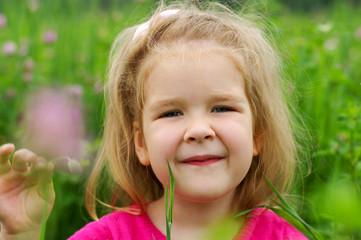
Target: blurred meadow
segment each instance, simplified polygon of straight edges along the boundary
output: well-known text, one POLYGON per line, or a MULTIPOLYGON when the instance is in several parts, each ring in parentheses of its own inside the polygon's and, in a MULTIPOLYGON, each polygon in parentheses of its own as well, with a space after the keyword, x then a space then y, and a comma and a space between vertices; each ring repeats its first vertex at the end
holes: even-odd
MULTIPOLYGON (((47 225, 46 239, 65 239, 86 224, 90 219, 85 210, 83 198, 86 180, 95 157, 102 133, 104 110, 102 86, 104 82, 111 43, 123 28, 142 22, 157 1, 151 0, 0 0, 0 144, 13 141, 17 147, 26 147, 46 156, 57 164, 53 179, 57 197, 54 208, 47 225)), ((252 1, 251 10, 264 14, 272 24, 265 30, 272 35, 281 53, 288 83, 285 89, 290 93, 292 102, 301 114, 296 117, 308 130, 307 139, 301 139, 305 153, 301 160, 303 181, 298 183, 294 191, 305 199, 295 205, 301 216, 327 239, 361 239, 361 55, 361 4, 357 1, 306 1, 272 0, 268 1, 252 1)), ((238 8, 239 4, 230 4, 231 7, 238 8)))

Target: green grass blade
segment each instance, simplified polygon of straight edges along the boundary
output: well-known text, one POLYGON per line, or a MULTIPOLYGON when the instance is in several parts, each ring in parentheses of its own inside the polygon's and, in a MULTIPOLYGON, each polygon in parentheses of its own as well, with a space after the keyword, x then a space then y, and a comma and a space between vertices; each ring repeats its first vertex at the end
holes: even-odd
POLYGON ((288 203, 275 188, 270 182, 267 178, 268 177, 264 176, 265 179, 268 184, 271 188, 274 193, 275 193, 282 203, 282 204, 274 200, 271 200, 284 211, 290 216, 288 216, 280 211, 280 209, 269 207, 271 210, 278 214, 278 213, 283 217, 291 224, 305 234, 315 239, 323 240, 323 239, 322 235, 304 221, 288 203))
POLYGON ((302 219, 298 214, 291 211, 290 211, 281 204, 275 201, 274 202, 282 209, 272 208, 270 209, 275 212, 285 219, 288 222, 301 231, 307 235, 311 235, 313 239, 319 240, 323 240, 323 238, 321 234, 319 233, 302 219), (288 216, 280 211, 281 209, 286 212, 289 216, 288 216), (294 220, 298 221, 300 223, 295 222, 294 220), (301 227, 299 224, 299 223, 303 225, 301 227), (289 217, 290 215, 291 217, 291 218, 289 217))
POLYGON ((237 218, 249 213, 250 212, 258 208, 267 208, 267 206, 265 205, 261 205, 254 207, 244 211, 240 213, 239 213, 232 218, 237 218))
POLYGON ((280 216, 288 222, 293 226, 299 230, 306 235, 309 239, 322 240, 323 240, 323 238, 321 234, 319 233, 304 221, 302 218, 293 216, 290 212, 287 212, 287 210, 278 208, 272 208, 270 209, 276 213, 276 214, 280 216))
POLYGON ((295 214, 295 212, 292 208, 288 203, 275 188, 270 182, 266 176, 264 174, 264 177, 266 181, 273 191, 277 196, 285 207, 289 209, 287 210, 294 212, 295 214))
POLYGON ((169 161, 167 161, 168 165, 168 167, 170 175, 170 207, 168 211, 168 220, 171 222, 169 223, 173 223, 173 210, 174 198, 175 182, 174 177, 169 164, 169 161))
POLYGON ((169 223, 168 220, 167 213, 166 216, 166 238, 167 240, 171 240, 171 235, 170 237, 171 232, 171 228, 169 223))
POLYGON ((45 240, 46 225, 47 217, 48 208, 47 210, 47 204, 49 200, 49 191, 48 189, 45 193, 45 204, 42 217, 41 231, 40 232, 39 240, 45 240))
POLYGON ((170 240, 171 238, 171 225, 173 221, 173 212, 174 198, 175 182, 174 177, 169 164, 169 161, 167 161, 170 177, 169 192, 168 189, 168 183, 166 184, 165 188, 165 205, 166 225, 166 230, 167 240, 170 240), (169 209, 168 206, 168 200, 169 202, 169 209), (170 193, 170 197, 169 195, 170 193))
POLYGON ((171 232, 170 226, 168 220, 168 210, 169 212, 168 207, 168 183, 166 183, 165 190, 165 210, 166 226, 166 234, 167 240, 170 240, 170 230, 171 232))

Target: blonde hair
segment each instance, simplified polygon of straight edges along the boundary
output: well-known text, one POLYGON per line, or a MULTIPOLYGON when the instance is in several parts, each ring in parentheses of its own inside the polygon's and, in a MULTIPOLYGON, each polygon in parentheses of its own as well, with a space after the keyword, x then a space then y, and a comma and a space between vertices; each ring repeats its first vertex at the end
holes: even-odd
POLYGON ((274 49, 261 30, 244 17, 233 13, 219 4, 212 4, 202 10, 192 5, 178 3, 170 6, 161 5, 156 11, 151 20, 147 29, 134 36, 138 26, 131 27, 120 34, 115 41, 112 48, 105 93, 107 109, 105 122, 104 135, 100 153, 88 183, 86 195, 86 206, 91 216, 97 220, 97 200, 112 210, 135 203, 139 205, 141 211, 145 211, 145 203, 160 198, 163 193, 163 187, 156 178, 150 167, 141 165, 135 152, 133 130, 133 121, 142 119, 142 111, 144 96, 142 85, 145 77, 139 76, 140 66, 162 46, 171 47, 180 42, 184 43, 196 41, 210 42, 223 49, 231 55, 244 77, 247 96, 251 107, 254 124, 254 137, 259 149, 259 155, 254 157, 248 174, 236 189, 235 207, 239 210, 245 210, 267 201, 273 193, 265 181, 264 176, 283 194, 288 192, 293 181, 295 168, 297 160, 297 150, 291 127, 291 115, 281 88, 284 84, 280 69, 280 60, 274 49), (158 14, 167 9, 181 9, 178 13, 163 17, 158 14), (103 200, 99 197, 102 192, 109 194, 103 200))

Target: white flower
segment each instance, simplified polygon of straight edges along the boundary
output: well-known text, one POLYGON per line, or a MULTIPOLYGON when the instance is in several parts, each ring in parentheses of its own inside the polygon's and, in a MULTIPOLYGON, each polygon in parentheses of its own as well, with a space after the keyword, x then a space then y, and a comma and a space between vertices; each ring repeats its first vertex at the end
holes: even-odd
POLYGON ((326 50, 330 50, 331 51, 336 49, 339 42, 340 41, 336 38, 331 38, 327 39, 324 43, 324 45, 323 45, 326 50))
POLYGON ((320 31, 323 32, 329 32, 332 28, 332 24, 330 23, 326 23, 324 24, 320 24, 317 26, 320 31))
POLYGON ((81 164, 77 161, 70 158, 68 160, 68 168, 71 173, 76 174, 80 174, 82 171, 83 170, 81 164))

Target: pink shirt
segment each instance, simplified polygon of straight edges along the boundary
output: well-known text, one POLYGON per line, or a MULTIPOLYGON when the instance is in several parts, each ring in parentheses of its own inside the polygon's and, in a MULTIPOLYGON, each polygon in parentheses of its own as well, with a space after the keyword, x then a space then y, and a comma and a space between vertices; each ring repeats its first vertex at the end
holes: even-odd
MULTIPOLYGON (((163 234, 154 226, 146 212, 139 215, 135 215, 125 212, 116 212, 103 217, 98 221, 89 223, 85 227, 78 231, 71 237, 67 240, 149 240, 166 240, 166 236, 163 234)), ((269 210, 257 209, 253 211, 250 219, 245 226, 240 232, 239 236, 235 237, 236 240, 303 240, 307 239, 304 235, 283 219, 273 212, 269 210)))

